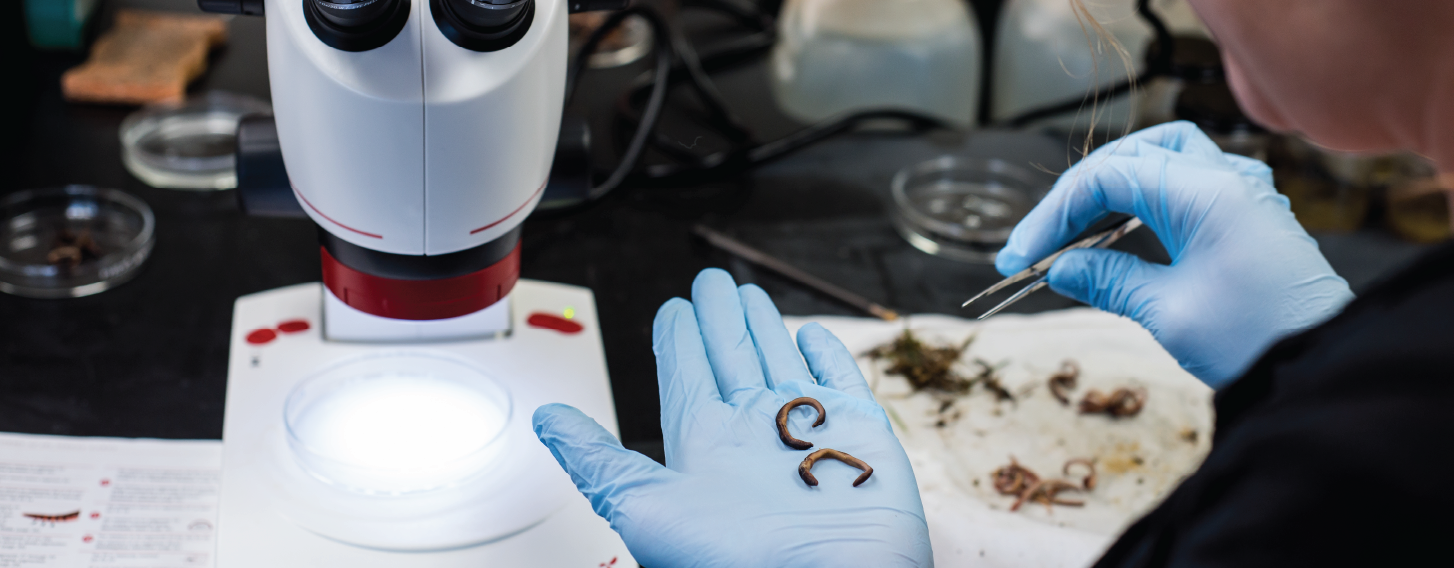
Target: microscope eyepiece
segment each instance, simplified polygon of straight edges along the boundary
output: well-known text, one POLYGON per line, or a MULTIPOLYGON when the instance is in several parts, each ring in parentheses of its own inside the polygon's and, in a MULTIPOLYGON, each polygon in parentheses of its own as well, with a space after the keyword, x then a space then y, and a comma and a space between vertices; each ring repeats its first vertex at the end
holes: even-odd
POLYGON ((535 10, 534 0, 430 0, 431 13, 442 34, 462 48, 483 52, 496 51, 509 47, 522 39, 532 23, 535 10))
POLYGON ((340 50, 357 52, 370 50, 384 45, 397 36, 407 22, 411 3, 409 0, 303 0, 305 19, 313 32, 323 43, 340 50))
POLYGON ((331 23, 342 28, 356 28, 369 25, 382 16, 386 16, 392 6, 397 0, 312 0, 318 9, 318 13, 331 23))
POLYGON ((482 30, 488 30, 505 26, 515 21, 524 11, 527 5, 532 0, 447 0, 450 9, 462 20, 482 30))

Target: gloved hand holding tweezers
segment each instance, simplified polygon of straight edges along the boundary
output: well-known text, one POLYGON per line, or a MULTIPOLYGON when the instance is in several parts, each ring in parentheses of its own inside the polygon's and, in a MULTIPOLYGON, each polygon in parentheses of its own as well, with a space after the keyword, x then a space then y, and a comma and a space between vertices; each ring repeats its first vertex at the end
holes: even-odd
POLYGON ((1262 162, 1223 152, 1191 122, 1176 122, 1147 129, 1101 147, 1064 174, 1049 194, 1015 229, 995 262, 1001 274, 1012 275, 1055 252, 1088 227, 1113 212, 1134 215, 1155 232, 1173 260, 1170 265, 1151 264, 1127 253, 1093 248, 1067 251, 1051 266, 1047 282, 1056 292, 1141 323, 1191 373, 1216 388, 1237 377, 1278 338, 1320 323, 1340 310, 1353 296, 1346 282, 1335 274, 1313 240, 1292 215, 1287 200, 1273 188, 1271 170, 1262 162))

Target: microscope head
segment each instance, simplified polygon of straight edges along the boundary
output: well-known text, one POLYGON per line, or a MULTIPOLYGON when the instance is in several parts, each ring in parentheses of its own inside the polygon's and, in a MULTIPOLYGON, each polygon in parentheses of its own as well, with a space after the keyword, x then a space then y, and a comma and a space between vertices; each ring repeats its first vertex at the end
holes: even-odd
MULTIPOLYGON (((309 216, 322 228, 324 281, 336 304, 358 312, 355 316, 407 323, 464 318, 486 310, 508 295, 519 275, 519 226, 539 201, 550 169, 560 124, 567 67, 567 5, 559 0, 265 0, 269 72, 279 145, 293 191, 309 216)), ((346 332, 341 325, 329 327, 330 338, 346 332)), ((483 323, 468 333, 489 332, 483 323)), ((257 0, 214 0, 247 3, 257 0)))

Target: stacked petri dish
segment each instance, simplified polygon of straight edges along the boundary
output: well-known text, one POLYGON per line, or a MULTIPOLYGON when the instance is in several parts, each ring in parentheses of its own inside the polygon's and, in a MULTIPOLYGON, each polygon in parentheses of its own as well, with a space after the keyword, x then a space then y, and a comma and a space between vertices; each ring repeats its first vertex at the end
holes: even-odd
POLYGON ((235 153, 238 122, 245 115, 271 113, 269 104, 252 97, 220 91, 211 91, 178 104, 150 105, 128 116, 120 127, 123 163, 132 174, 152 187, 187 189, 229 189, 237 186, 235 153))

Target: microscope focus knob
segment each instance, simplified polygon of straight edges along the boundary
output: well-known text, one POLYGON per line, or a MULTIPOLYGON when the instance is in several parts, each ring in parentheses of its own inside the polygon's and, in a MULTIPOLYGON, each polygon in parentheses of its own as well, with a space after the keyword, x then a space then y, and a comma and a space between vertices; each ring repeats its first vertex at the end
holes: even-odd
POLYGON ((305 20, 318 39, 327 45, 341 50, 355 52, 366 51, 385 45, 399 34, 408 20, 411 2, 407 0, 303 0, 305 20))
POLYGON ((481 52, 498 51, 512 46, 524 36, 532 23, 535 10, 534 0, 430 0, 430 7, 433 18, 441 33, 452 42, 463 48, 481 52))

